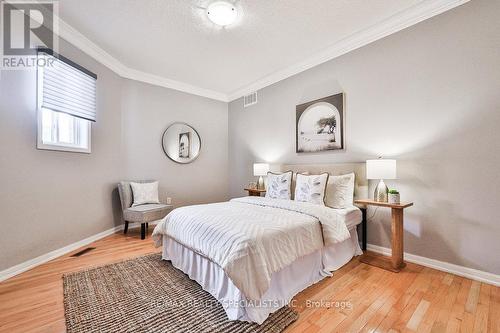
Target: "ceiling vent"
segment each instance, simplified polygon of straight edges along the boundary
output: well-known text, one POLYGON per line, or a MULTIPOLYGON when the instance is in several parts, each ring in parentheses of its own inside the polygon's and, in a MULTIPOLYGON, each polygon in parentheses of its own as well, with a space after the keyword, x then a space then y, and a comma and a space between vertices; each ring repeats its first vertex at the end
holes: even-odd
POLYGON ((244 96, 244 106, 245 108, 255 104, 257 104, 258 100, 257 99, 257 92, 254 92, 250 94, 244 96))

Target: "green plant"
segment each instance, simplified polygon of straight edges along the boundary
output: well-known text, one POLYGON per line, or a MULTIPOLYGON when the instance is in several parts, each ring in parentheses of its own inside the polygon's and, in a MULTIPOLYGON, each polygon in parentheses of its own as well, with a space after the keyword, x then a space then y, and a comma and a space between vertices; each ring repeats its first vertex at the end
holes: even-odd
POLYGON ((399 194, 399 192, 395 189, 391 189, 387 192, 390 194, 399 194))

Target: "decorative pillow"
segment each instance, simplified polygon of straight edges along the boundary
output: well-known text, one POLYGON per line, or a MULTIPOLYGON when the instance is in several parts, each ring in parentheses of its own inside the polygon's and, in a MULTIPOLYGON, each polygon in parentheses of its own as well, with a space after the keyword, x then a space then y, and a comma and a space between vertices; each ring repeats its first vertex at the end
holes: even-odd
POLYGON ((145 204, 159 204, 158 191, 158 182, 143 183, 139 183, 131 182, 130 185, 132 189, 133 197, 133 202, 132 207, 145 204))
POLYGON ((320 205, 325 205, 324 201, 326 188, 329 176, 328 172, 320 175, 311 175, 297 174, 296 179, 295 195, 294 200, 304 202, 308 202, 320 205))
POLYGON ((284 199, 291 200, 291 187, 293 171, 288 171, 281 174, 276 174, 268 171, 267 178, 266 194, 265 197, 269 198, 280 199, 284 199))
POLYGON ((297 175, 301 174, 304 175, 309 175, 309 172, 305 171, 303 172, 295 172, 292 178, 292 183, 291 192, 295 197, 296 183, 297 179, 297 175))
POLYGON ((353 205, 354 199, 355 173, 351 173, 346 175, 334 176, 330 176, 327 186, 326 195, 326 205, 330 207, 340 209, 349 207, 353 205))

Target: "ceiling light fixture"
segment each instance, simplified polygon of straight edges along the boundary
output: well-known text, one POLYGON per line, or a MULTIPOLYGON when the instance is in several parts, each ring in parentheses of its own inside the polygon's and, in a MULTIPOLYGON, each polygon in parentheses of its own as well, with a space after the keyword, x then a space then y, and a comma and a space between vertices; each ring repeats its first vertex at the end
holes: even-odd
POLYGON ((237 11, 235 7, 232 3, 224 1, 218 1, 211 3, 208 7, 206 11, 208 18, 214 23, 221 26, 226 26, 232 24, 236 20, 237 16, 237 11))

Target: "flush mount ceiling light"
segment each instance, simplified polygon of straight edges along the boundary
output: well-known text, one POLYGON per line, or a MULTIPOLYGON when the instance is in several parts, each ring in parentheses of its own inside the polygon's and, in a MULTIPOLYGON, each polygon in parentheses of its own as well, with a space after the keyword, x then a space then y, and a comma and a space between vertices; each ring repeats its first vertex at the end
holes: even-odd
POLYGON ((208 18, 214 23, 221 26, 225 26, 234 23, 237 17, 237 11, 235 7, 232 3, 224 1, 218 1, 211 3, 208 7, 206 11, 208 18))

